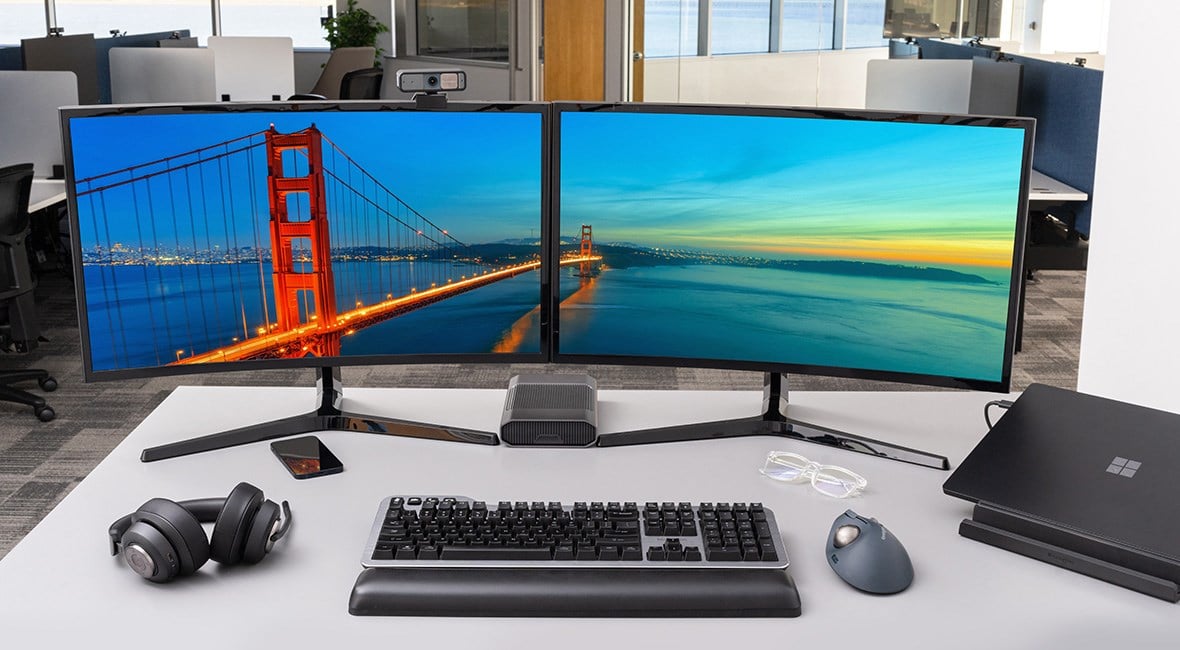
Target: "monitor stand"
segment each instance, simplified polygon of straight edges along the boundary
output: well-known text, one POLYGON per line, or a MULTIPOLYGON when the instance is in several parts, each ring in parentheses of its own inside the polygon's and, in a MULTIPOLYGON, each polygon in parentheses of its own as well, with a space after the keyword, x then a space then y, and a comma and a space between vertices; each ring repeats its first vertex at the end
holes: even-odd
POLYGON ((786 384, 784 374, 771 372, 765 375, 763 402, 763 411, 761 415, 738 419, 681 425, 599 435, 597 445, 602 447, 764 435, 791 438, 943 470, 949 470, 949 460, 943 456, 851 434, 790 418, 786 413, 788 409, 786 384))
POLYGON ((377 417, 343 411, 341 407, 343 399, 340 367, 322 367, 316 369, 317 407, 314 411, 290 417, 144 449, 141 454, 141 462, 150 462, 300 434, 334 430, 355 431, 367 433, 489 445, 499 445, 498 436, 494 433, 377 417))

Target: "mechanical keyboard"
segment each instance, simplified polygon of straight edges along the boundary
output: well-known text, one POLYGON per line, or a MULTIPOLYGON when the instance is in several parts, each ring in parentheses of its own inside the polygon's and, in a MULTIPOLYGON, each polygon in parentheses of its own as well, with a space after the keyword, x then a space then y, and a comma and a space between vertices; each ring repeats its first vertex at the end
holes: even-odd
POLYGON ((691 503, 578 502, 571 505, 554 502, 507 502, 489 503, 456 496, 395 496, 382 501, 361 563, 367 567, 426 566, 454 567, 539 566, 546 568, 581 568, 590 563, 619 562, 648 567, 672 567, 688 565, 722 568, 785 568, 789 562, 772 512, 759 503, 691 503))
POLYGON ((799 616, 799 597, 787 571, 788 557, 772 511, 760 503, 598 502, 484 501, 453 495, 396 495, 382 500, 363 552, 363 571, 354 588, 349 612, 359 615, 575 616, 799 616))

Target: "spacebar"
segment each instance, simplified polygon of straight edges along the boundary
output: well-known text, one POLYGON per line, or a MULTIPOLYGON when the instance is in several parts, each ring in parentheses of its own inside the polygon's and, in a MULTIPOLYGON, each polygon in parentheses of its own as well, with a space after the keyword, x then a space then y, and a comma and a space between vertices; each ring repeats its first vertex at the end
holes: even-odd
POLYGON ((452 546, 444 545, 441 551, 440 560, 552 560, 552 550, 547 547, 535 548, 468 546, 452 546))

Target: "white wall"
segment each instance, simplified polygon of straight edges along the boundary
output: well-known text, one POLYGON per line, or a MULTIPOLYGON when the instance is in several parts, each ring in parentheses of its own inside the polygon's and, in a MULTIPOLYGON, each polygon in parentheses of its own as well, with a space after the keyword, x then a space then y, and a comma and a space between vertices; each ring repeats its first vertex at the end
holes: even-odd
POLYGON ((1180 149, 1180 125, 1170 114, 1180 99, 1180 90, 1165 69, 1174 54, 1173 32, 1180 19, 1180 2, 1113 2, 1111 8, 1095 180, 1093 216, 1078 381, 1079 390, 1180 413, 1180 269, 1176 248, 1180 243, 1180 212, 1177 208, 1176 156, 1180 149))
POLYGON ((714 103, 852 108, 864 108, 868 60, 888 58, 888 48, 866 48, 838 51, 647 59, 644 73, 644 100, 651 102, 714 103))

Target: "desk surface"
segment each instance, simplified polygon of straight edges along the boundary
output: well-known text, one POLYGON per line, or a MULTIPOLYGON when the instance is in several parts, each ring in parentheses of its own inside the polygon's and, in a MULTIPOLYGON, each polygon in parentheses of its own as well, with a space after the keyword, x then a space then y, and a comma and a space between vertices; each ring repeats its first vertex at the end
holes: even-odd
POLYGON ((65 180, 35 178, 32 184, 28 212, 31 214, 66 200, 65 180))
MULTIPOLYGON (((776 644, 822 649, 850 634, 876 648, 1154 648, 1174 644, 1180 621, 1177 606, 959 537, 956 529, 971 507, 940 492, 947 473, 792 441, 765 437, 614 448, 562 449, 491 447, 338 432, 319 435, 345 463, 344 473, 305 481, 292 480, 263 443, 148 464, 137 461, 141 447, 305 411, 315 398, 311 388, 184 387, 174 392, 0 563, 0 624, 7 647, 65 647, 104 639, 168 639, 168 648, 208 648, 216 637, 232 647, 359 647, 364 640, 406 647, 504 648, 547 647, 558 637, 562 648, 600 648, 602 629, 627 648, 650 642, 667 649, 776 644), (797 619, 674 620, 354 618, 345 609, 378 500, 392 493, 459 493, 489 500, 763 501, 776 512, 802 599, 803 615, 797 619), (270 499, 290 499, 295 518, 291 532, 260 565, 225 569, 209 562, 197 575, 161 586, 145 582, 108 554, 106 527, 150 497, 186 498, 223 496, 241 479, 255 483, 270 499), (831 522, 847 507, 878 518, 906 544, 915 566, 916 580, 907 592, 884 597, 861 594, 841 582, 826 564, 822 548, 831 522), (808 486, 776 484, 757 473, 768 450, 791 449, 821 463, 849 466, 870 480, 866 494, 846 501, 823 497, 808 486)), ((792 393, 792 416, 946 454, 956 466, 985 431, 981 408, 996 395, 964 392, 792 393)), ((601 391, 600 421, 603 432, 739 416, 756 413, 762 395, 750 392, 601 391)), ((499 421, 503 390, 348 389, 349 410, 487 429, 499 421)))

